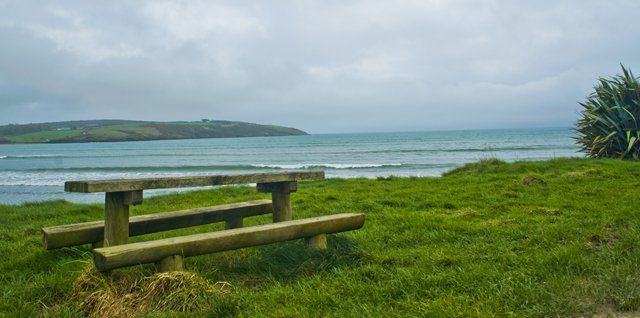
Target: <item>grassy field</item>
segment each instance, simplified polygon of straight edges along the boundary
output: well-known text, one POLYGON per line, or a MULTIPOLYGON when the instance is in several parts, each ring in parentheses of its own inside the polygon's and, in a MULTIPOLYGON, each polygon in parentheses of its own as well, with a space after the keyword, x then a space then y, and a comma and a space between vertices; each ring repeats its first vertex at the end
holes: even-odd
POLYGON ((94 136, 98 136, 106 140, 114 140, 127 139, 130 135, 141 136, 151 138, 160 136, 158 130, 152 127, 145 127, 135 124, 124 124, 120 125, 112 125, 87 129, 79 129, 56 131, 57 130, 42 131, 6 137, 9 140, 16 143, 40 143, 52 141, 61 141, 81 138, 83 134, 94 136))
POLYGON ((156 122, 113 120, 94 120, 92 121, 77 121, 16 125, 8 125, 0 126, 0 143, 62 143, 85 142, 128 141, 178 139, 235 137, 274 136, 302 135, 306 133, 297 129, 271 125, 263 125, 233 121, 209 121, 156 122))
MULTIPOLYGON (((186 259, 186 268, 195 275, 183 279, 159 277, 179 283, 163 285, 160 299, 152 293, 160 290, 152 266, 142 266, 116 271, 110 281, 95 276, 90 269, 89 246, 45 252, 41 247, 40 227, 102 219, 101 206, 73 204, 59 201, 0 207, 0 312, 8 316, 80 316, 96 312, 96 299, 112 297, 109 307, 117 307, 123 303, 136 304, 136 296, 164 300, 144 309, 129 308, 126 315, 171 316, 193 316, 294 317, 317 316, 411 317, 424 316, 462 317, 635 316, 640 308, 640 186, 640 167, 638 163, 613 160, 561 159, 546 162, 506 164, 493 159, 469 165, 437 178, 332 179, 319 182, 301 183, 298 193, 293 195, 294 218, 346 212, 366 213, 365 227, 357 231, 329 236, 329 250, 321 252, 306 251, 303 242, 295 241, 186 259)), ((249 187, 226 187, 145 199, 145 204, 133 208, 133 215, 266 197, 249 187)), ((222 228, 219 224, 135 238, 135 241, 222 228)), ((251 218, 245 225, 269 223, 269 216, 251 218)))

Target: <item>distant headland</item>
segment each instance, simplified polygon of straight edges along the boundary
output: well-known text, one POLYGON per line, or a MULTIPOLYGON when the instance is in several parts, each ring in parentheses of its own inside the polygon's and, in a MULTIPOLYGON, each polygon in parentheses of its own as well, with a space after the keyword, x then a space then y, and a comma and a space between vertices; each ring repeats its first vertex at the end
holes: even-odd
POLYGON ((279 136, 306 135, 307 133, 298 129, 272 125, 264 125, 235 121, 211 120, 203 119, 199 121, 187 121, 165 122, 121 120, 92 120, 21 124, 12 124, 0 126, 0 143, 71 143, 94 142, 137 141, 154 140, 213 138, 238 137, 279 136))

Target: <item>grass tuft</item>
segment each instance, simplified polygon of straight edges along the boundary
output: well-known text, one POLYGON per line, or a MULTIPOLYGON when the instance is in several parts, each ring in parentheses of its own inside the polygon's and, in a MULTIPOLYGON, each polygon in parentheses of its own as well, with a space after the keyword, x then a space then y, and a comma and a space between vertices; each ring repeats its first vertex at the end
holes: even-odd
POLYGON ((590 168, 592 169, 588 169, 573 171, 566 173, 567 176, 575 178, 595 177, 602 176, 602 172, 601 170, 590 168))
POLYGON ((543 186, 547 185, 543 178, 537 175, 528 175, 524 177, 522 181, 523 185, 528 186, 543 186))
POLYGON ((479 173, 496 172, 496 169, 506 164, 507 163, 496 158, 491 158, 485 159, 476 162, 466 164, 461 167, 454 169, 443 174, 443 176, 465 175, 479 173))
POLYGON ((202 310, 209 307, 213 301, 231 289, 230 283, 222 282, 212 283, 196 274, 182 271, 158 273, 148 277, 133 274, 106 276, 96 271, 90 263, 73 284, 71 297, 76 303, 77 309, 84 313, 86 317, 131 317, 156 312, 177 312, 186 313, 202 310))

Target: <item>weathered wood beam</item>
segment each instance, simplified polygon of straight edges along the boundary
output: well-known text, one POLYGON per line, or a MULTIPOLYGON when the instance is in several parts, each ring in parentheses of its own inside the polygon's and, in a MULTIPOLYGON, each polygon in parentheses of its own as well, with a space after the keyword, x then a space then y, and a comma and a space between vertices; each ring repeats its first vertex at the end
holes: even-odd
POLYGON ((259 183, 258 182, 257 187, 258 192, 269 192, 272 194, 273 210, 274 208, 273 217, 273 223, 292 220, 293 216, 292 215, 290 193, 297 191, 297 182, 292 182, 259 183))
POLYGON ((297 186, 297 182, 293 181, 295 182, 286 182, 264 183, 259 183, 255 186, 258 192, 267 193, 271 193, 275 191, 281 191, 285 190, 289 192, 296 192, 298 187, 297 186))
MULTIPOLYGON (((272 213, 273 210, 271 200, 255 200, 245 202, 206 207, 170 212, 157 213, 131 217, 129 221, 129 235, 134 236, 195 226, 260 215, 272 213)), ((97 221, 75 224, 42 228, 44 244, 46 250, 92 243, 97 243, 103 240, 104 228, 104 221, 97 221)))
POLYGON ((226 220, 225 221, 225 230, 238 228, 242 228, 243 226, 243 218, 241 217, 233 217, 235 218, 230 218, 226 220))
POLYGON ((186 257, 261 245, 290 240, 311 237, 321 234, 328 234, 358 229, 363 226, 365 219, 363 214, 345 213, 341 214, 290 221, 230 230, 205 233, 123 245, 93 249, 94 262, 98 270, 104 271, 127 266, 157 262, 169 256, 180 255, 186 257))
POLYGON ((105 180, 69 181, 65 183, 65 192, 80 192, 84 193, 103 192, 117 192, 150 189, 179 188, 235 184, 264 183, 309 180, 317 180, 324 179, 324 171, 303 171, 301 172, 286 172, 266 173, 227 175, 195 176, 162 178, 128 179, 105 180))
POLYGON ((273 222, 280 222, 292 220, 293 217, 291 205, 290 192, 285 190, 280 191, 276 191, 272 192, 273 211, 273 222))
POLYGON ((143 200, 143 190, 134 190, 136 191, 112 192, 107 192, 105 195, 105 214, 104 231, 102 246, 109 246, 125 244, 128 242, 129 232, 129 206, 141 204, 143 200))
POLYGON ((128 242, 129 232, 129 205, 133 202, 129 199, 133 196, 129 193, 123 192, 107 192, 105 202, 104 242, 103 243, 104 246, 111 246, 125 244, 128 242))
POLYGON ((306 241, 307 248, 313 250, 322 250, 327 249, 327 241, 326 234, 318 234, 318 235, 311 237, 307 238, 306 241))
POLYGON ((134 191, 129 191, 125 192, 125 196, 124 200, 126 205, 132 206, 133 205, 138 205, 142 204, 143 200, 143 190, 138 190, 134 191))
POLYGON ((184 266, 183 257, 180 255, 173 255, 164 258, 157 262, 156 263, 156 268, 158 272, 182 271, 184 271, 184 266))

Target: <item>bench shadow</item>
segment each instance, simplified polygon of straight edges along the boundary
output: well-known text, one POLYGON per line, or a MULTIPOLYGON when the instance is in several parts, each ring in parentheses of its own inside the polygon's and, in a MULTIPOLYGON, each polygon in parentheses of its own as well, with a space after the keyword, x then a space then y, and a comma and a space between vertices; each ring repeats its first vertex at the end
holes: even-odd
POLYGON ((331 235, 327 237, 328 248, 324 250, 308 250, 303 240, 298 240, 214 254, 195 258, 187 265, 211 281, 223 281, 247 287, 258 287, 265 283, 287 283, 301 278, 332 271, 339 268, 358 267, 368 261, 369 257, 351 238, 339 235, 331 235))

